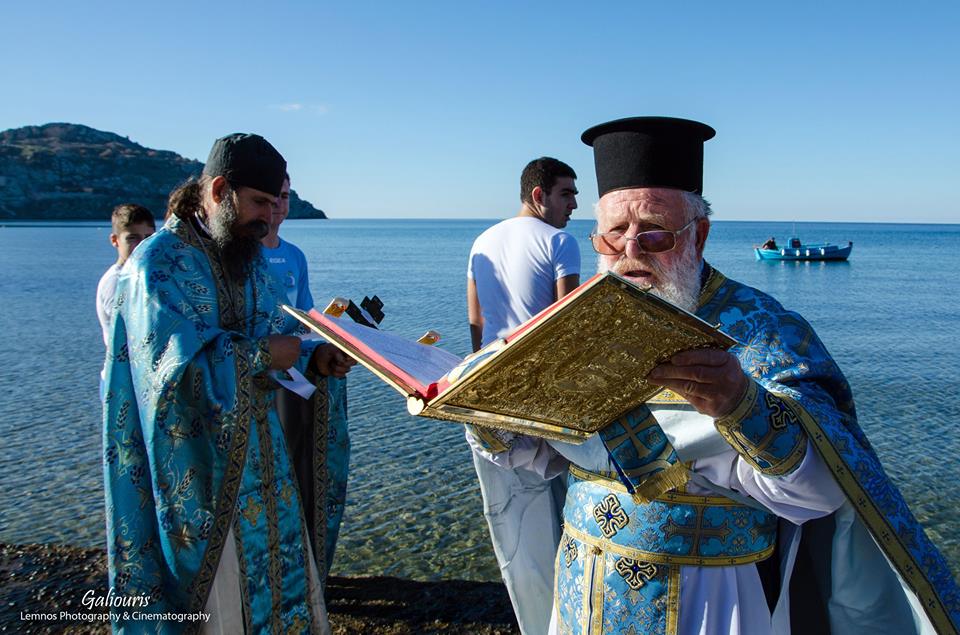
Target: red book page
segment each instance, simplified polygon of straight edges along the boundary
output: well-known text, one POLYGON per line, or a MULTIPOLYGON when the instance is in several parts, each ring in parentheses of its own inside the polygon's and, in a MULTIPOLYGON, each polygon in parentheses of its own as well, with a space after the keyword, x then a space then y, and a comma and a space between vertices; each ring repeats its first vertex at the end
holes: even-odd
POLYGON ((451 370, 462 362, 461 358, 440 348, 411 341, 385 331, 364 326, 345 318, 333 318, 314 309, 309 312, 310 317, 357 350, 358 354, 364 357, 397 382, 407 387, 412 392, 427 398, 436 394, 435 383, 451 370))

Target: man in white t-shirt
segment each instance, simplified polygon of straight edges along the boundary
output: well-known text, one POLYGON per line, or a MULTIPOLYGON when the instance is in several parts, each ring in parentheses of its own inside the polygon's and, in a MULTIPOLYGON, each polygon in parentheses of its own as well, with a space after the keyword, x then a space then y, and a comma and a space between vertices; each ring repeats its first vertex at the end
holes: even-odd
MULTIPOLYGON (((474 352, 504 336, 579 285, 580 253, 576 238, 563 230, 576 206, 575 172, 566 163, 544 156, 528 163, 521 176, 521 209, 515 217, 502 221, 482 233, 473 244, 468 264, 467 299, 472 345, 474 352)), ((562 458, 542 468, 546 478, 529 470, 500 467, 473 454, 484 502, 484 509, 499 566, 522 631, 528 635, 544 633, 548 627, 553 599, 554 560, 561 533, 560 528, 565 482, 566 463, 562 458)), ((477 428, 468 427, 467 438, 473 449, 495 450, 504 438, 477 428)), ((514 451, 528 440, 511 434, 514 451)), ((533 439, 527 444, 535 452, 538 446, 533 439)))

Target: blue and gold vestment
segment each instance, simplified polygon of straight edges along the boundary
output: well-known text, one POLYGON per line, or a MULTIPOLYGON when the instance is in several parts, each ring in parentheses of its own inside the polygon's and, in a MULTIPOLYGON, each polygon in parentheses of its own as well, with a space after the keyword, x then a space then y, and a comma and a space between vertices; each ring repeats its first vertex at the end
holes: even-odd
MULTIPOLYGON (((136 250, 126 265, 117 288, 117 311, 107 355, 103 439, 110 585, 119 596, 150 596, 149 613, 186 613, 204 609, 229 531, 235 540, 241 583, 238 593, 247 632, 310 632, 318 628, 307 600, 313 583, 309 572, 308 543, 325 544, 325 497, 322 490, 309 514, 321 520, 308 540, 304 511, 274 402, 276 384, 266 376, 271 360, 266 337, 272 334, 300 334, 300 324, 278 308, 282 296, 259 257, 245 285, 231 284, 209 243, 192 224, 174 218, 136 250)), ((330 414, 326 378, 315 377, 307 367, 314 346, 304 343, 297 367, 315 382, 319 391, 309 422, 316 466, 324 468, 316 484, 325 491, 325 458, 330 414)), ((123 630, 179 632, 184 623, 144 621, 114 623, 123 630)), ((324 558, 322 549, 315 559, 322 579, 324 558)))
MULTIPOLYGON (((960 624, 960 594, 945 561, 914 518, 899 492, 890 482, 857 422, 853 399, 848 383, 808 323, 762 292, 735 282, 704 264, 704 281, 697 315, 741 342, 732 350, 752 382, 733 412, 715 422, 716 429, 744 461, 763 475, 776 478, 792 474, 804 460, 808 439, 849 501, 826 519, 827 528, 812 520, 810 550, 828 572, 805 591, 829 599, 827 620, 834 632, 919 632, 921 622, 941 633, 956 633, 960 624), (877 575, 857 575, 856 567, 868 568, 877 575)), ((677 633, 681 566, 736 566, 768 558, 776 541, 777 518, 768 512, 721 496, 692 497, 683 490, 690 473, 645 404, 612 423, 600 433, 614 471, 596 474, 572 466, 564 520, 564 535, 557 555, 556 622, 560 633, 677 633)))
POLYGON ((347 410, 347 379, 330 377, 328 381, 330 400, 330 412, 326 455, 327 493, 325 513, 326 521, 325 543, 324 550, 327 572, 332 567, 338 538, 346 501, 350 453, 350 445, 347 410))
MULTIPOLYGON (((346 397, 346 378, 328 378, 328 395, 330 412, 326 458, 326 542, 323 548, 327 571, 332 567, 337 540, 345 506, 350 452, 346 397)), ((268 265, 268 269, 288 297, 282 300, 308 313, 315 306, 308 280, 307 262, 302 250, 281 238, 278 247, 264 251, 268 265)), ((288 415, 296 418, 289 425, 284 421, 288 436, 301 437, 305 435, 299 430, 291 431, 291 426, 299 427, 304 411, 314 404, 301 403, 295 393, 280 391, 278 395, 278 407, 284 420, 288 415)), ((315 473, 298 476, 302 493, 309 488, 310 492, 304 496, 309 501, 313 495, 315 473)), ((297 457, 296 461, 298 472, 305 468, 312 472, 316 471, 309 457, 297 457)), ((312 518, 308 518, 311 527, 316 521, 312 518)), ((320 552, 314 544, 314 552, 320 552)))

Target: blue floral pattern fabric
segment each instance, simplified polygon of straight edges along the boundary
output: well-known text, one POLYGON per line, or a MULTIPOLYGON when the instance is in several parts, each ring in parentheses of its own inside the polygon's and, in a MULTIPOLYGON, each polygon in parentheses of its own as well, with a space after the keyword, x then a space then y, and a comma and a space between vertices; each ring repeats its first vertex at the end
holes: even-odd
POLYGON ((732 414, 717 421, 718 429, 745 460, 764 473, 774 475, 790 473, 802 458, 803 441, 810 440, 879 546, 907 584, 918 596, 932 624, 941 632, 960 631, 960 593, 945 560, 917 522, 903 498, 886 475, 877 456, 859 427, 850 386, 809 323, 760 291, 728 279, 706 265, 708 276, 697 315, 735 338, 741 344, 732 350, 752 381, 750 389, 732 414))
POLYGON ((638 560, 649 561, 661 560, 681 564, 727 566, 756 561, 772 553, 777 533, 777 519, 773 514, 736 503, 726 498, 713 496, 697 496, 672 492, 647 503, 638 504, 625 492, 610 489, 602 477, 584 478, 584 472, 574 466, 569 477, 567 499, 570 503, 565 519, 566 531, 585 542, 602 546, 638 560))
MULTIPOLYGON (((298 322, 278 309, 280 295, 261 258, 244 286, 231 285, 195 229, 175 218, 134 252, 117 286, 117 312, 107 356, 103 441, 110 585, 118 595, 148 595, 151 603, 144 612, 169 613, 198 611, 204 607, 229 529, 233 529, 244 583, 241 588, 247 630, 310 631, 313 617, 307 602, 309 581, 303 514, 274 403, 275 386, 266 374, 271 362, 266 338, 272 334, 297 334, 303 331, 298 322)), ((160 622, 146 624, 116 623, 117 628, 179 631, 182 625, 160 622)), ((313 347, 304 345, 297 367, 304 372, 313 347)))
POLYGON ((638 503, 621 482, 571 466, 564 520, 564 534, 558 551, 556 581, 558 629, 560 633, 636 633, 671 635, 677 632, 681 565, 708 566, 732 566, 755 563, 772 555, 777 538, 777 518, 773 514, 740 504, 723 497, 701 496, 672 492, 650 501, 638 503))

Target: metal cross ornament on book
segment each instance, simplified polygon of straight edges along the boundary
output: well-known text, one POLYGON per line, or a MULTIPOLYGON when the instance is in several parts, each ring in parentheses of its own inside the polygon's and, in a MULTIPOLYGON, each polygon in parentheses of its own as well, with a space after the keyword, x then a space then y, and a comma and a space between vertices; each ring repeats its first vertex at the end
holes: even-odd
POLYGON ((351 300, 344 298, 334 298, 323 311, 327 315, 331 315, 337 318, 346 313, 355 322, 375 329, 383 320, 383 301, 375 295, 371 299, 364 295, 359 307, 351 300))
POLYGON ((365 296, 359 306, 378 324, 383 320, 384 316, 382 309, 384 305, 382 301, 376 295, 371 298, 365 296))
POLYGON ((383 320, 384 314, 382 310, 384 304, 376 295, 371 298, 365 296, 361 302, 359 308, 351 299, 345 311, 349 317, 356 322, 372 328, 378 328, 379 323, 383 320))
POLYGON ((372 298, 365 296, 358 307, 352 300, 337 297, 333 299, 325 309, 323 313, 339 318, 344 312, 357 323, 376 329, 385 316, 382 310, 384 304, 375 294, 372 298))

